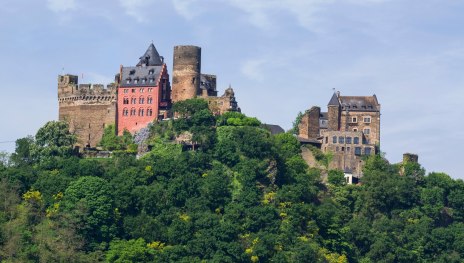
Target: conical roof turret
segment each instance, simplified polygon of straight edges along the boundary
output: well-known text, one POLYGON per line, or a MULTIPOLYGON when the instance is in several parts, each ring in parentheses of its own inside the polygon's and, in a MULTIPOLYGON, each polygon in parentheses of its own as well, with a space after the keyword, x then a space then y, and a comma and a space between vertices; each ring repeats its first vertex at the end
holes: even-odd
POLYGON ((141 57, 139 63, 136 65, 139 66, 144 66, 142 65, 149 66, 159 66, 163 65, 163 61, 155 47, 153 43, 151 43, 144 55, 141 57))
POLYGON ((334 93, 328 104, 328 106, 338 106, 340 105, 338 97, 338 94, 334 92, 334 93))

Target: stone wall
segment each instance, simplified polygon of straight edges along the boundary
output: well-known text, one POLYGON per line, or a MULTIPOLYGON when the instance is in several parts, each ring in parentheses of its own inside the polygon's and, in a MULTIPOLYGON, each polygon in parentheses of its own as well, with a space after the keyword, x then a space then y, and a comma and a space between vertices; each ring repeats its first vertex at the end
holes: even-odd
POLYGON ((106 88, 100 84, 93 85, 89 84, 84 84, 78 85, 78 77, 71 75, 65 75, 63 76, 58 76, 58 91, 59 113, 59 120, 68 122, 70 128, 70 132, 77 135, 77 141, 76 146, 82 147, 95 147, 100 141, 102 137, 105 126, 115 123, 116 107, 116 89, 114 85, 108 85, 106 88))
POLYGON ((341 124, 340 131, 358 131, 363 132, 365 136, 369 143, 375 145, 380 143, 380 112, 356 111, 342 111, 341 115, 340 124, 341 124), (364 119, 367 118, 371 121, 369 122, 365 122, 364 119), (365 133, 365 129, 369 129, 369 134, 365 133))
POLYGON ((173 102, 185 100, 193 98, 200 94, 201 70, 201 48, 196 46, 175 46, 174 49, 173 68, 172 77, 172 100, 173 102))
POLYGON ((320 136, 320 132, 319 121, 321 111, 319 107, 314 106, 310 110, 306 111, 301 120, 298 126, 299 128, 299 136, 306 139, 315 139, 319 137, 320 136))

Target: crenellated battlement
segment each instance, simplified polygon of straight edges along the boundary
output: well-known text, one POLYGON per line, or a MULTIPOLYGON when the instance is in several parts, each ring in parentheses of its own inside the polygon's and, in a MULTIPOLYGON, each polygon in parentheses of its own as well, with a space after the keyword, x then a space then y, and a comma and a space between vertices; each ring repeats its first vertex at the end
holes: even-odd
POLYGON ((89 102, 98 103, 98 102, 106 104, 107 103, 116 100, 116 92, 117 88, 116 84, 112 83, 107 85, 106 87, 102 84, 79 84, 77 76, 66 74, 68 75, 58 75, 58 99, 59 103, 68 102, 73 102, 82 101, 84 104, 89 102))

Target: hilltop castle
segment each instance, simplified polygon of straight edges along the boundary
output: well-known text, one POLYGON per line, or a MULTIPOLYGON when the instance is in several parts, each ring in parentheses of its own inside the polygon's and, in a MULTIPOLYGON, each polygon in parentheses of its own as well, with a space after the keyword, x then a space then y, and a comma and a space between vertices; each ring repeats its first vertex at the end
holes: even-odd
POLYGON ((361 175, 363 162, 361 156, 374 154, 379 151, 380 137, 380 107, 376 95, 370 96, 342 96, 338 92, 333 94, 328 104, 328 112, 321 112, 321 108, 316 106, 311 108, 304 113, 298 127, 299 131, 298 139, 303 144, 310 144, 319 148, 325 153, 333 153, 333 159, 329 165, 329 169, 338 169, 344 171, 346 175, 357 177, 361 175))
POLYGON ((106 126, 114 124, 119 135, 125 130, 135 133, 152 121, 170 117, 172 103, 197 97, 207 100, 210 108, 215 114, 221 114, 227 111, 240 111, 236 101, 233 89, 229 87, 222 96, 218 97, 216 87, 216 75, 201 74, 201 48, 196 46, 174 46, 174 52, 172 86, 169 80, 169 75, 164 58, 160 55, 152 43, 135 66, 124 67, 120 65, 120 71, 115 76, 115 82, 106 86, 99 84, 79 84, 77 75, 58 75, 58 86, 59 120, 68 122, 71 132, 75 133, 78 139, 77 147, 95 147, 101 139, 106 126))

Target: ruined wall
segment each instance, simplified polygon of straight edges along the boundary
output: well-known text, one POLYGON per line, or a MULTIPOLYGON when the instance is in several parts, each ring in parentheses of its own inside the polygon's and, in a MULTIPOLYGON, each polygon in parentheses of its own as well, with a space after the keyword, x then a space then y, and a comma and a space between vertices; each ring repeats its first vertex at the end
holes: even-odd
POLYGON ((83 147, 95 147, 101 139, 103 134, 104 128, 108 125, 115 123, 116 107, 116 87, 113 85, 109 85, 105 88, 103 85, 97 84, 93 85, 89 84, 84 84, 78 85, 78 77, 71 75, 65 75, 63 76, 58 76, 58 90, 59 112, 59 120, 68 122, 70 128, 70 132, 77 135, 77 141, 76 146, 83 147))
POLYGON ((215 114, 219 115, 229 111, 239 111, 240 113, 240 109, 236 100, 234 92, 232 88, 228 88, 225 92, 221 97, 201 97, 204 99, 208 102, 209 109, 215 114))
POLYGON ((172 102, 180 101, 193 98, 201 94, 200 88, 201 76, 201 48, 196 46, 175 46, 174 49, 173 68, 172 77, 172 102))
POLYGON ((301 120, 300 124, 298 125, 299 129, 299 136, 306 139, 314 139, 318 137, 319 137, 320 133, 319 121, 320 115, 321 112, 320 107, 315 106, 310 109, 311 110, 306 111, 301 120))

